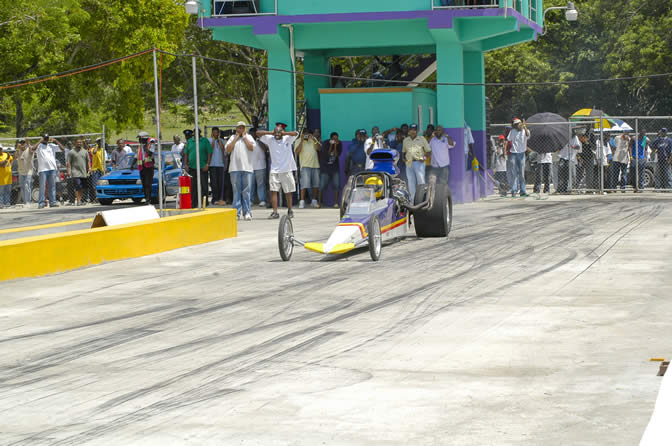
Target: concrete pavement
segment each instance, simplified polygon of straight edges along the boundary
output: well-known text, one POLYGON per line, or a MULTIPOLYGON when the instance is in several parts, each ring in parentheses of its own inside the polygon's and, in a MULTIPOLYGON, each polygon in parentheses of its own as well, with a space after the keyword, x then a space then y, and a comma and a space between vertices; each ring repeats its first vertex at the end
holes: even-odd
MULTIPOLYGON (((313 445, 317 444, 594 445, 636 445, 649 419, 661 380, 650 357, 668 357, 672 351, 669 339, 672 281, 669 257, 672 200, 664 196, 645 195, 532 199, 496 199, 455 207, 455 220, 450 240, 410 238, 384 247, 380 263, 371 262, 366 249, 331 260, 297 248, 292 262, 281 262, 277 250, 277 221, 265 221, 267 211, 255 209, 253 222, 239 222, 239 238, 42 278, 0 284, 0 444, 206 444, 313 445)), ((326 239, 337 219, 337 210, 296 210, 295 232, 307 240, 326 239)))

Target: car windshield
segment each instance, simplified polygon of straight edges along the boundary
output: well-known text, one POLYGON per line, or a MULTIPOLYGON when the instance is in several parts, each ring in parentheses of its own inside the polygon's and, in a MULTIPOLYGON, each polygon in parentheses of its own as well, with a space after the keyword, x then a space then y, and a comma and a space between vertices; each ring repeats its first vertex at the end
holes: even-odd
POLYGON ((117 167, 118 170, 123 170, 132 169, 137 167, 136 158, 135 154, 128 154, 125 156, 118 162, 117 167))
POLYGON ((375 192, 373 188, 367 187, 361 187, 353 190, 346 214, 351 215, 368 215, 376 201, 375 192))

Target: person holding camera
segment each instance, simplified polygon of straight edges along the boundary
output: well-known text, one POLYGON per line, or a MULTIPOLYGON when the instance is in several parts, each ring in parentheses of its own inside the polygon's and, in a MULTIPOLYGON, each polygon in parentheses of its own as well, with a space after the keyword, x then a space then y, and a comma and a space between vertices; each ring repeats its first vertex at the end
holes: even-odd
POLYGON ((58 170, 55 154, 59 149, 65 153, 65 148, 61 142, 55 139, 50 139, 49 134, 44 134, 39 142, 30 150, 37 153, 38 163, 39 187, 39 199, 38 208, 41 209, 46 206, 45 192, 49 202, 49 207, 57 207, 59 206, 56 200, 56 177, 58 170), (50 189, 46 190, 47 184, 50 189))
POLYGON ((455 147, 455 143, 450 136, 446 134, 444 128, 439 124, 432 133, 432 136, 429 143, 432 153, 430 165, 430 174, 435 176, 437 184, 449 184, 450 172, 450 150, 455 147))
POLYGON ((311 192, 311 207, 319 207, 318 200, 317 201, 320 182, 320 169, 318 156, 321 149, 321 143, 313 136, 313 132, 309 129, 304 129, 301 136, 294 144, 294 152, 298 155, 300 164, 300 187, 301 185, 299 208, 304 209, 307 191, 311 192))
POLYGON ((368 158, 365 149, 365 142, 367 139, 366 129, 360 129, 355 132, 355 137, 351 142, 346 155, 345 166, 345 173, 346 177, 353 175, 365 170, 366 162, 368 158))
POLYGON ((527 197, 525 177, 525 160, 527 148, 527 142, 530 136, 530 132, 527 128, 525 122, 516 117, 512 122, 512 129, 509 133, 507 140, 511 142, 511 151, 510 158, 512 161, 511 165, 512 169, 511 176, 511 195, 515 198, 516 193, 519 192, 521 197, 527 197))
POLYGON ((253 174, 252 155, 255 145, 255 140, 246 130, 246 124, 241 121, 237 123, 235 133, 230 136, 226 144, 226 151, 230 154, 229 173, 231 178, 233 193, 233 206, 237 211, 238 219, 243 218, 248 221, 252 219, 251 212, 251 202, 250 191, 253 174))
POLYGON ((338 198, 340 187, 340 170, 339 159, 342 152, 342 145, 337 132, 332 132, 329 139, 323 142, 320 154, 320 202, 324 204, 324 194, 330 183, 334 192, 334 207, 339 208, 339 202, 338 198))
POLYGON ((370 159, 370 155, 373 151, 388 148, 388 143, 387 138, 390 133, 397 129, 391 129, 387 130, 381 134, 378 126, 374 126, 372 129, 371 137, 366 139, 364 145, 366 153, 366 162, 365 166, 366 170, 371 170, 374 166, 374 162, 370 159))

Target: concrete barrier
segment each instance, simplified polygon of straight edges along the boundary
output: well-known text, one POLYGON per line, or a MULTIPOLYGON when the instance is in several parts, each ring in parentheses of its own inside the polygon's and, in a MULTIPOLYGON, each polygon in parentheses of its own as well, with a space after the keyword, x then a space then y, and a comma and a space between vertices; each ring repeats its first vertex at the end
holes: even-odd
POLYGON ((100 264, 105 262, 139 257, 237 236, 237 224, 236 211, 231 209, 214 209, 189 214, 167 217, 153 221, 133 223, 116 226, 80 230, 0 241, 0 281, 22 278, 35 277, 72 270, 77 268, 100 264))

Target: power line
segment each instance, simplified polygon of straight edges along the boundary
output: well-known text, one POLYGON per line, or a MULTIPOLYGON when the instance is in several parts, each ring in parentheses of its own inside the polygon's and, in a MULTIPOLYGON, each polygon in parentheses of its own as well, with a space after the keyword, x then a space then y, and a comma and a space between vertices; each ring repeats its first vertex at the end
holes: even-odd
POLYGON ((176 57, 196 57, 205 60, 231 65, 253 68, 258 68, 263 70, 281 72, 291 74, 300 74, 306 76, 324 77, 332 79, 362 81, 390 84, 395 83, 402 85, 406 85, 410 83, 417 85, 438 86, 488 86, 495 87, 518 86, 532 86, 573 85, 578 84, 633 80, 653 78, 672 77, 672 72, 655 74, 625 77, 605 78, 582 80, 531 82, 493 82, 477 83, 425 82, 402 81, 359 77, 341 76, 337 76, 329 74, 316 73, 294 70, 290 70, 268 67, 259 65, 214 58, 200 55, 177 54, 161 50, 157 50, 163 53, 176 57))
POLYGON ((46 75, 28 79, 18 80, 0 84, 0 90, 13 88, 45 82, 51 80, 65 77, 105 67, 111 65, 133 58, 152 52, 154 49, 148 49, 129 55, 84 67, 76 68, 58 73, 46 75))
MULTIPOLYGON (((200 59, 224 64, 284 73, 327 78, 345 81, 363 81, 371 83, 379 83, 388 85, 395 84, 402 86, 410 84, 428 86, 477 86, 496 87, 519 86, 545 86, 570 85, 647 79, 671 77, 672 72, 655 74, 624 77, 604 78, 580 80, 532 82, 490 82, 478 83, 456 82, 414 82, 350 76, 339 76, 295 70, 289 70, 269 67, 260 65, 215 58, 200 55, 178 54, 156 49, 160 53, 176 57, 183 57, 187 58, 196 57, 200 59)), ((15 88, 40 83, 102 68, 133 58, 150 53, 155 50, 149 49, 118 58, 91 65, 33 78, 12 81, 0 84, 0 90, 15 88)))

